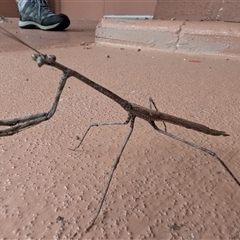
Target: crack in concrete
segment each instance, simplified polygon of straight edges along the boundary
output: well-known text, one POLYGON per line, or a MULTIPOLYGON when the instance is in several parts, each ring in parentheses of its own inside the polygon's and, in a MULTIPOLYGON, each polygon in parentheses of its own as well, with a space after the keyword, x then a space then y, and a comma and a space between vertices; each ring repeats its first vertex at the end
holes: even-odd
POLYGON ((175 44, 175 48, 174 52, 178 51, 179 47, 180 37, 181 37, 182 29, 186 22, 184 21, 180 26, 179 30, 175 33, 177 33, 177 40, 175 44))

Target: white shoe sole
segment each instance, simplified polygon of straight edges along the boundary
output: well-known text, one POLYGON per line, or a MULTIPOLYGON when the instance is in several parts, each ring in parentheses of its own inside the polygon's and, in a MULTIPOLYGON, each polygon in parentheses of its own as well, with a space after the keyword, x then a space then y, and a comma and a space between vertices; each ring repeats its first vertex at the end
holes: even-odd
POLYGON ((52 24, 54 25, 44 26, 32 21, 20 21, 19 19, 18 26, 21 28, 29 29, 38 28, 42 30, 50 30, 55 28, 61 23, 52 24))

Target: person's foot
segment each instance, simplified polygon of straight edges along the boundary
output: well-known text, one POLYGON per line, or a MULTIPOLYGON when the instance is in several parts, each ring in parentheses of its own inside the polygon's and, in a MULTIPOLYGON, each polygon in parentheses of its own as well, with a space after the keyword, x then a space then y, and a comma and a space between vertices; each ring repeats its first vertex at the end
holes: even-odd
POLYGON ((18 24, 20 28, 29 29, 38 28, 44 30, 63 30, 67 28, 70 24, 70 21, 68 17, 64 14, 56 14, 50 10, 45 0, 27 0, 22 6, 19 6, 19 9, 20 19, 18 24))

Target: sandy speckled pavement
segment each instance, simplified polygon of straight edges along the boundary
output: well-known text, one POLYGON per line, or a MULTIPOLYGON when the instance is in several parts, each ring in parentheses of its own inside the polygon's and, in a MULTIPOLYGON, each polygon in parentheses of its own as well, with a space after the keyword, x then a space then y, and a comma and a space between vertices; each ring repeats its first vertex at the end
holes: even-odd
MULTIPOLYGON (((137 118, 135 128, 117 169, 101 213, 94 227, 86 234, 85 230, 95 213, 112 164, 128 131, 128 126, 117 126, 93 128, 80 148, 74 152, 67 149, 78 145, 77 136, 81 137, 90 123, 126 120, 126 113, 117 104, 72 77, 67 83, 55 116, 50 120, 13 136, 0 138, 0 238, 5 239, 189 239, 240 239, 240 189, 216 159, 195 149, 155 132, 148 124, 137 118)), ((236 176, 240 180, 240 125, 239 121, 240 103, 239 59, 212 56, 177 54, 134 49, 101 47, 92 45, 84 46, 79 43, 67 47, 61 46, 49 48, 42 46, 40 51, 57 55, 58 61, 76 70, 128 100, 148 107, 148 97, 152 96, 160 111, 201 123, 213 128, 226 131, 230 137, 215 137, 167 124, 169 132, 212 150, 218 154, 236 176)), ((61 73, 49 67, 38 68, 31 58, 32 51, 24 49, 13 50, 9 48, 1 52, 0 57, 1 86, 0 91, 1 119, 12 118, 49 110, 53 100, 61 73)))

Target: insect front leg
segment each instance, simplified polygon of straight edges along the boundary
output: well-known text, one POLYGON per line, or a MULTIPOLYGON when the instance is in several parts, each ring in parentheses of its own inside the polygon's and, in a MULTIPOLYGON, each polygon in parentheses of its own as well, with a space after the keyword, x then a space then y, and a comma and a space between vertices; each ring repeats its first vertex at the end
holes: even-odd
POLYGON ((62 92, 68 78, 68 74, 64 74, 61 78, 58 89, 56 94, 55 99, 50 110, 47 112, 43 113, 39 113, 23 117, 11 119, 4 120, 0 120, 0 126, 13 126, 6 129, 0 130, 0 137, 13 135, 17 133, 22 130, 38 124, 44 121, 46 121, 50 119, 54 114, 57 108, 58 103, 62 92))

